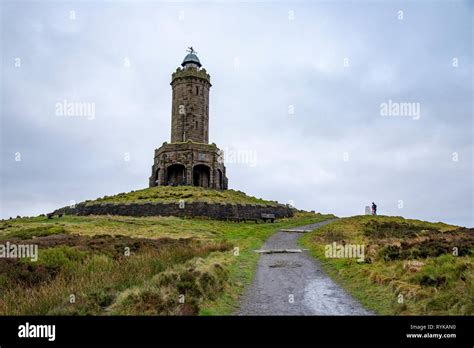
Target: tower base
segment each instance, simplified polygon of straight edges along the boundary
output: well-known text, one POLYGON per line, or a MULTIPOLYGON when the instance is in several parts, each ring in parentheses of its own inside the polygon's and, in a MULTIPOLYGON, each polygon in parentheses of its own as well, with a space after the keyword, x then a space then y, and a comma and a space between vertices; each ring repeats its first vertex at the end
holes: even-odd
POLYGON ((189 141, 181 143, 165 143, 159 148, 155 150, 154 163, 152 167, 152 173, 149 179, 149 187, 160 186, 170 186, 187 185, 198 186, 216 189, 228 189, 228 180, 226 176, 226 170, 223 161, 222 151, 218 149, 215 144, 206 144, 189 141))

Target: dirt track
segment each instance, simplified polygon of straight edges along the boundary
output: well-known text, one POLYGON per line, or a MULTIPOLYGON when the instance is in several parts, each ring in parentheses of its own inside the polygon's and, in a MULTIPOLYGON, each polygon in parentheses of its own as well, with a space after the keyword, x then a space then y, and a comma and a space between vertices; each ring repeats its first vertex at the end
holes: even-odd
MULTIPOLYGON (((372 313, 366 310, 339 286, 333 282, 322 269, 318 261, 309 255, 307 251, 299 253, 287 253, 261 254, 253 282, 244 295, 240 303, 240 308, 235 315, 372 315, 372 313)), ((261 249, 301 249, 297 242, 302 233, 279 231, 266 241, 261 249)), ((331 221, 326 221, 319 223, 299 227, 294 229, 315 229, 331 221)))

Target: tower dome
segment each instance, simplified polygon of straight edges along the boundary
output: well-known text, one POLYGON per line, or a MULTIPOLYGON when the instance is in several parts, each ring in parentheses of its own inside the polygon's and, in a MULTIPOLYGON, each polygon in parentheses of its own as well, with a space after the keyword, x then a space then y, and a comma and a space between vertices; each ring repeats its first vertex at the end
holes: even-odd
POLYGON ((184 67, 189 64, 194 64, 200 67, 202 66, 199 59, 196 54, 196 53, 192 47, 190 47, 189 50, 189 52, 185 57, 182 63, 180 64, 184 67))

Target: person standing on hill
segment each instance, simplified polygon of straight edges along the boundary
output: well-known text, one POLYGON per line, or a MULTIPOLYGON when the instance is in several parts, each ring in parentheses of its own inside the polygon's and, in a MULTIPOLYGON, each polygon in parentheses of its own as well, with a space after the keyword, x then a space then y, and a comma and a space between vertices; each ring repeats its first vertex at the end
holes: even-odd
POLYGON ((373 201, 372 204, 372 215, 377 215, 377 206, 373 201))

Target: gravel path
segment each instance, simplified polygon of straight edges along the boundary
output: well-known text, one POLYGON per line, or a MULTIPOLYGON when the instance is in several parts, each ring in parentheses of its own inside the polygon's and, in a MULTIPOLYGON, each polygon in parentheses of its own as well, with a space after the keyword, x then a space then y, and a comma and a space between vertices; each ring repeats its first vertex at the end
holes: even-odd
MULTIPOLYGON (((240 303, 240 308, 235 315, 374 315, 365 309, 339 286, 333 282, 322 269, 318 261, 313 258, 306 250, 301 253, 285 253, 261 254, 253 282, 244 295, 240 303)), ((301 249, 297 242, 303 233, 287 232, 279 231, 268 239, 264 244, 261 249, 301 249)), ((329 220, 322 222, 299 227, 293 229, 315 229, 334 220, 329 220)))

